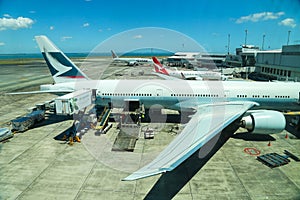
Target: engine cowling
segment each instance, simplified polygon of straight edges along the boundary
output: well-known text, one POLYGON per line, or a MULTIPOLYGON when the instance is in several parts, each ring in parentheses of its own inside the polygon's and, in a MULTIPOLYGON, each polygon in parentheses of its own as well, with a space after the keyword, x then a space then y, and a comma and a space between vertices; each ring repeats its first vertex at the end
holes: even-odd
POLYGON ((135 61, 129 61, 128 64, 128 66, 137 66, 139 64, 135 61))
POLYGON ((285 128, 286 125, 286 121, 284 116, 281 112, 269 110, 258 110, 256 111, 248 111, 242 119, 241 121, 241 125, 242 127, 247 129, 249 132, 257 134, 270 134, 282 132, 285 128))

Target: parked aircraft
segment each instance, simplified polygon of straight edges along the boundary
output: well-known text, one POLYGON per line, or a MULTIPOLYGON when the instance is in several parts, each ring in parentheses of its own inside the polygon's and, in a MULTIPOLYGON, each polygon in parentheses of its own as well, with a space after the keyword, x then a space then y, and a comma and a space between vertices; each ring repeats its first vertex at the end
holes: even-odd
MULTIPOLYGON (((252 82, 216 81, 154 80, 89 80, 87 76, 69 59, 45 36, 36 36, 36 40, 49 68, 56 84, 41 85, 41 92, 70 92, 84 88, 95 89, 99 105, 105 106, 109 103, 114 107, 124 107, 124 100, 132 99, 137 100, 147 108, 149 108, 154 104, 159 104, 166 108, 173 109, 181 111, 186 110, 191 110, 195 111, 190 120, 182 131, 152 162, 125 178, 123 180, 134 180, 171 171, 179 166, 188 158, 196 152, 206 148, 207 145, 214 145, 213 141, 220 136, 221 131, 231 126, 238 124, 243 127, 251 133, 264 134, 270 134, 280 132, 285 128, 285 118, 281 112, 275 111, 280 109, 287 110, 299 109, 300 91, 300 83, 282 82, 252 82)), ((198 158, 206 160, 205 156, 198 158)))
POLYGON ((228 79, 229 78, 223 75, 219 72, 209 71, 190 71, 176 70, 172 70, 169 68, 168 68, 159 62, 159 61, 156 57, 152 57, 153 61, 153 65, 155 69, 156 72, 159 73, 170 76, 175 77, 180 79, 189 80, 223 80, 223 81, 228 79))
POLYGON ((111 51, 113 59, 113 61, 119 62, 123 62, 127 63, 128 66, 134 66, 138 65, 142 63, 152 63, 152 59, 142 58, 122 58, 118 57, 118 56, 112 49, 111 51))

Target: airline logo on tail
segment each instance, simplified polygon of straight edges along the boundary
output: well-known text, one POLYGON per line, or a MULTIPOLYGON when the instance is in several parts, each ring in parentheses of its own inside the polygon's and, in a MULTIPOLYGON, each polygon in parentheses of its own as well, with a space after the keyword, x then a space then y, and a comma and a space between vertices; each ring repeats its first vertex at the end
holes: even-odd
POLYGON ((167 75, 169 75, 169 74, 165 67, 160 63, 156 57, 152 57, 154 67, 156 72, 159 73, 167 75))
POLYGON ((45 36, 36 36, 36 40, 42 53, 45 60, 52 75, 54 80, 56 83, 72 81, 80 79, 81 80, 87 80, 88 78, 66 55, 62 52, 45 36))
POLYGON ((44 48, 45 58, 53 68, 52 67, 52 71, 53 69, 57 70, 53 72, 54 75, 53 76, 57 77, 66 73, 72 69, 73 68, 62 64, 45 49, 44 48))

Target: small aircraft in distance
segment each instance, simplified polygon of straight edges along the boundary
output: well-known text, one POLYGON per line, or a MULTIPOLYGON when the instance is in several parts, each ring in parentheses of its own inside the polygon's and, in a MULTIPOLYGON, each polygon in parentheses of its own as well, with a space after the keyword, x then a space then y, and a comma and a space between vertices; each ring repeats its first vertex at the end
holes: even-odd
POLYGON ((128 66, 136 66, 143 63, 152 63, 152 59, 142 58, 122 58, 118 57, 118 56, 112 49, 111 51, 113 59, 113 61, 119 62, 123 62, 127 63, 128 66))
MULTIPOLYGON (((156 57, 152 57, 153 61, 153 65, 156 73, 158 73, 169 76, 174 77, 181 79, 188 80, 201 80, 199 81, 206 80, 221 80, 223 81, 228 80, 228 77, 223 75, 219 72, 211 71, 195 71, 177 70, 172 70, 169 68, 168 68, 161 63, 159 61, 156 57)), ((165 76, 162 77, 165 78, 165 76)))

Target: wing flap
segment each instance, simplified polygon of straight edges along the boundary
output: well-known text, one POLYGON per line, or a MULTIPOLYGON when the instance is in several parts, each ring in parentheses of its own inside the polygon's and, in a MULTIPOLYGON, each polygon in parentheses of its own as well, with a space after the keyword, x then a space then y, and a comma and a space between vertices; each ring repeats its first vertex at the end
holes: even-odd
POLYGON ((189 122, 179 135, 150 163, 122 180, 134 180, 143 178, 173 170, 175 168, 183 162, 200 148, 208 142, 225 128, 245 113, 249 109, 258 103, 252 102, 226 102, 224 103, 208 104, 197 107, 197 111, 189 122))

